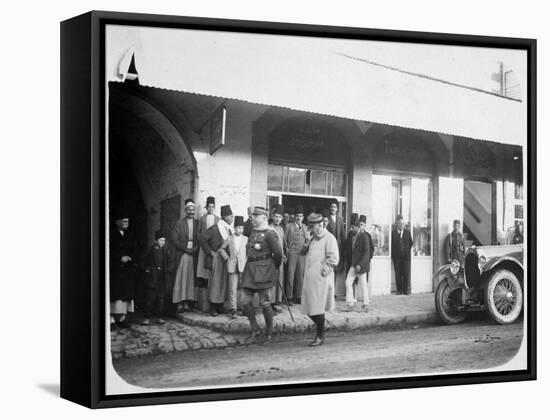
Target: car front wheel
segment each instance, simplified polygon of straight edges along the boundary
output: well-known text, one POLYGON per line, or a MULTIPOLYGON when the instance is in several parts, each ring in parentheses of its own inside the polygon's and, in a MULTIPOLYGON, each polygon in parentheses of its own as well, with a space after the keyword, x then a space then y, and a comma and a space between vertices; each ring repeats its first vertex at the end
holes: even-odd
POLYGON ((485 291, 485 295, 488 313, 498 324, 506 324, 513 323, 519 316, 521 312, 523 303, 523 298, 521 285, 518 279, 514 273, 505 269, 500 269, 492 274, 487 283, 485 291))
POLYGON ((462 288, 451 290, 451 289, 447 280, 442 280, 437 287, 435 295, 435 303, 436 309, 440 317, 445 324, 455 324, 463 322, 466 318, 467 314, 462 307, 462 288))

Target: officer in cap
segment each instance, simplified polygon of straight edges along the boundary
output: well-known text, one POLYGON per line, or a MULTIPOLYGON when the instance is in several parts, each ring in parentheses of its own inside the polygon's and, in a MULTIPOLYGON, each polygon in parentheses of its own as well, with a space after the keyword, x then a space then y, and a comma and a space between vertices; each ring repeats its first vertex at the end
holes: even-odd
POLYGON ((256 207, 252 213, 253 219, 253 229, 249 237, 247 245, 247 262, 242 279, 242 297, 243 313, 249 318, 251 329, 251 335, 246 339, 245 344, 255 343, 261 335, 261 331, 257 323, 255 309, 252 303, 253 296, 258 293, 265 321, 266 329, 264 339, 264 344, 271 343, 273 320, 273 311, 271 306, 270 289, 275 286, 278 279, 278 268, 281 264, 282 258, 282 248, 277 235, 275 231, 269 228, 267 221, 269 212, 263 207, 256 207))

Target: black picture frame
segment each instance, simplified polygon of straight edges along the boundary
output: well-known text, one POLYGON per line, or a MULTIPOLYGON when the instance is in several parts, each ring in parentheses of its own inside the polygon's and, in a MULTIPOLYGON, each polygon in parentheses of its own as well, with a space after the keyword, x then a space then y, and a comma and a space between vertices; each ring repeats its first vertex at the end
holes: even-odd
POLYGON ((61 22, 61 288, 61 397, 91 408, 96 408, 269 397, 456 385, 531 380, 536 379, 537 366, 536 311, 536 148, 536 40, 511 38, 296 24, 95 11, 61 22), (105 333, 104 304, 105 248, 104 244, 105 220, 105 110, 105 28, 107 24, 131 25, 272 34, 404 42, 514 49, 524 50, 527 54, 528 97, 527 188, 530 199, 527 228, 529 233, 527 275, 530 280, 527 299, 529 304, 525 312, 527 323, 527 369, 520 371, 438 375, 339 382, 310 383, 204 390, 144 393, 110 396, 105 394, 105 333))

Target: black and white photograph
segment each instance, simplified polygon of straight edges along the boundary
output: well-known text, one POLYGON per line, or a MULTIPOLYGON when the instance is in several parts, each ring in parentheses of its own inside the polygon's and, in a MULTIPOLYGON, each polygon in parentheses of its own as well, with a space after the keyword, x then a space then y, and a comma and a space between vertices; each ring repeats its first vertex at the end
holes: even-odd
POLYGON ((528 292, 532 283, 527 275, 528 213, 528 62, 526 49, 342 38, 114 24, 105 25, 105 251, 105 395, 326 382, 526 370, 527 366, 528 292))

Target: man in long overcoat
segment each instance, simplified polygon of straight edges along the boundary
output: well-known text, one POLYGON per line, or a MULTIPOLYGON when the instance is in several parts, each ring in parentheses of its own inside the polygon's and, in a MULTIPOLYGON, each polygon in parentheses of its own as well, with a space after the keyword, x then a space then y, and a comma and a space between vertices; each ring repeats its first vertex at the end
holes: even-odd
POLYGON ((410 294, 411 290, 410 279, 410 258, 412 245, 413 243, 410 231, 409 229, 405 228, 403 216, 399 215, 396 217, 395 228, 392 232, 391 257, 393 262, 395 273, 397 294, 410 294))
POLYGON ((172 240, 176 250, 175 258, 177 270, 172 290, 172 302, 178 304, 177 312, 190 310, 192 304, 196 301, 195 290, 195 276, 198 259, 199 242, 198 241, 199 221, 194 218, 196 206, 192 199, 186 199, 184 209, 186 216, 177 223, 172 234, 172 240))
POLYGON ((334 282, 334 270, 339 261, 339 253, 336 238, 323 227, 323 220, 321 214, 312 213, 307 217, 308 227, 312 233, 312 237, 308 247, 305 261, 304 282, 302 293, 302 303, 304 312, 309 315, 316 326, 316 336, 309 346, 318 346, 323 344, 325 337, 324 333, 325 311, 331 310, 331 301, 330 290, 331 286, 334 282))
POLYGON ((109 278, 111 325, 124 328, 129 326, 126 317, 127 312, 134 312, 134 307, 133 301, 135 296, 135 290, 137 278, 138 254, 138 247, 137 242, 132 232, 128 230, 129 226, 129 218, 126 212, 119 210, 114 219, 114 223, 111 228, 109 250, 109 263, 110 267, 109 278))

